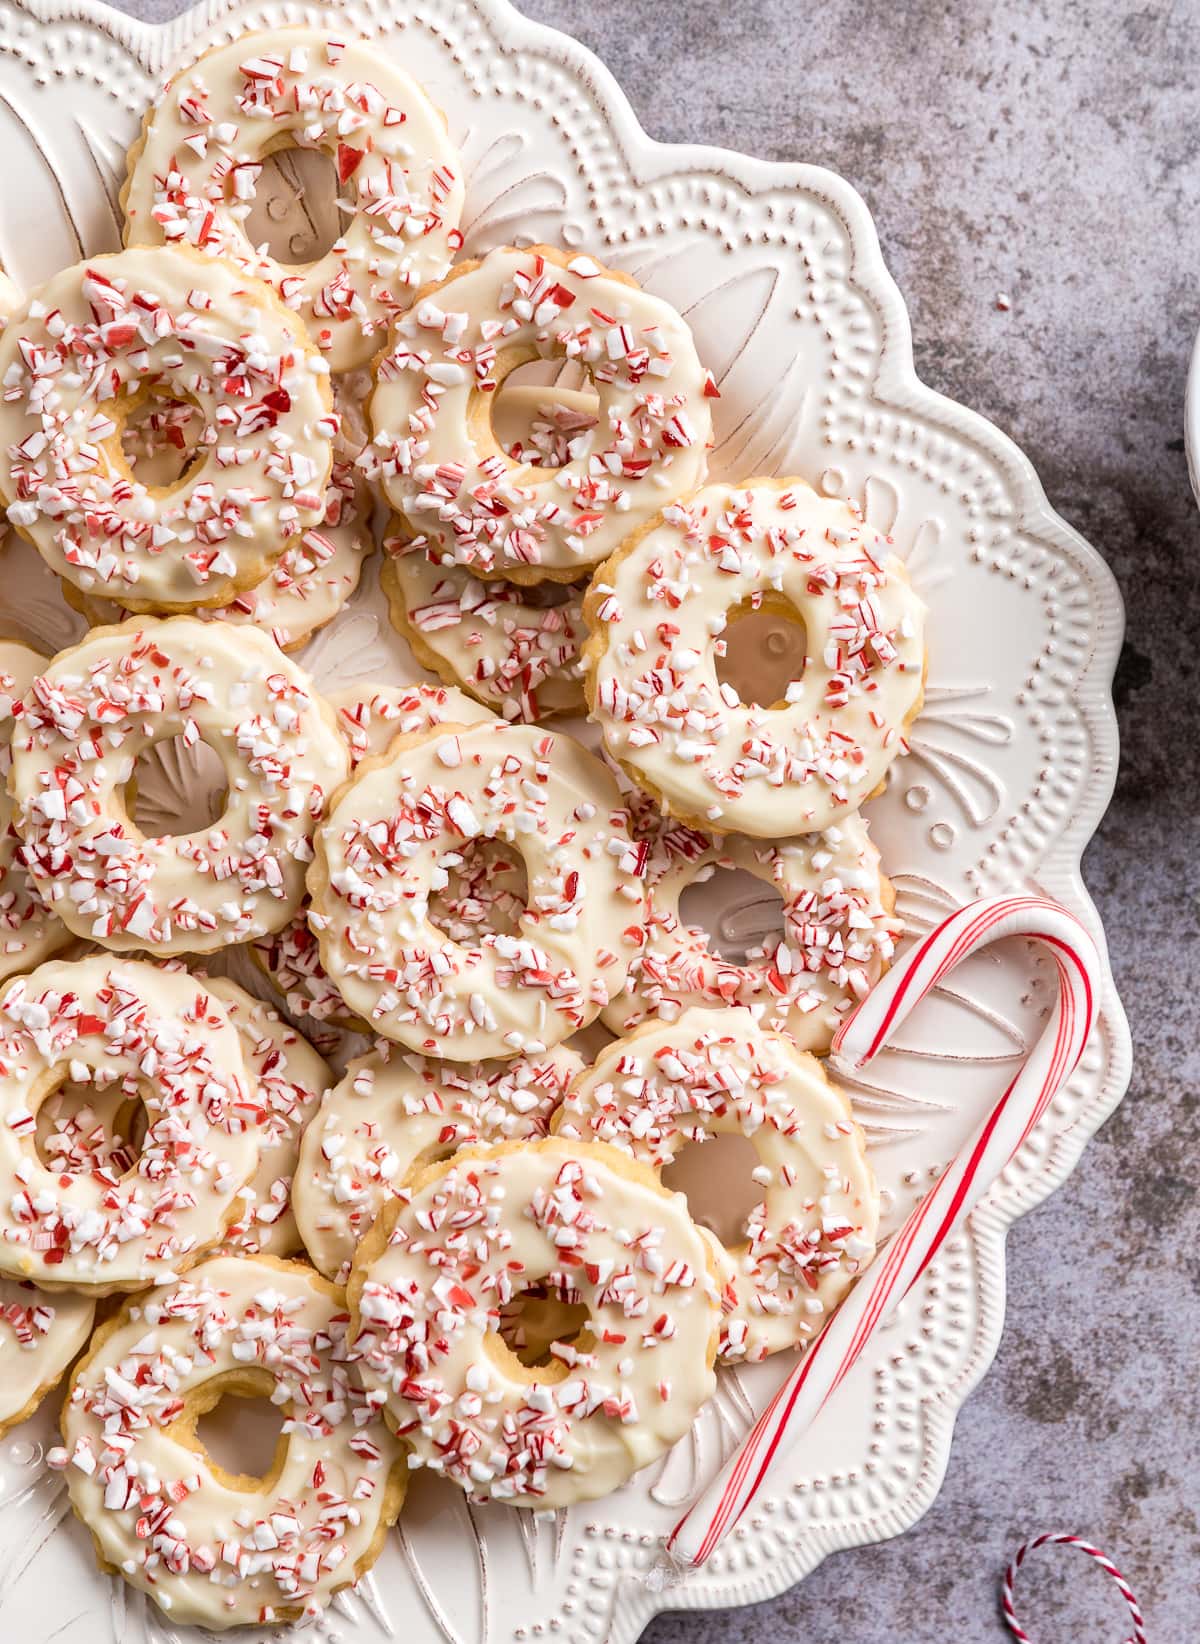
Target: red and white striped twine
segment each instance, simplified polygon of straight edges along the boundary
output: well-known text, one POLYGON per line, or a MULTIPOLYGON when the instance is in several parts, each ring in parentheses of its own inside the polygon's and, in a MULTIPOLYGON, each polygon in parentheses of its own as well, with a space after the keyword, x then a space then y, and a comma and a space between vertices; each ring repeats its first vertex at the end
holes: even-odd
POLYGON ((1005 1572, 1002 1590, 1002 1608, 1005 1621, 1013 1637, 1023 1644, 1033 1644, 1029 1634, 1024 1630, 1015 1613, 1013 1593, 1017 1573, 1030 1553, 1046 1545, 1063 1545, 1075 1547, 1088 1555, 1111 1577, 1125 1601, 1133 1621, 1134 1632, 1124 1644, 1146 1644, 1146 1634, 1142 1615, 1136 1598, 1128 1583, 1114 1564, 1100 1549, 1075 1535, 1060 1533, 1044 1533, 1019 1547, 1005 1572))
POLYGON ((979 901, 957 911, 917 943, 893 966, 837 1032, 830 1061, 855 1072, 868 1064, 921 998, 964 959, 995 939, 1016 935, 1038 940, 1050 948, 1058 973, 1058 996, 1048 1023, 1020 1071, 931 1189, 875 1258, 783 1383, 724 1469, 676 1524, 664 1546, 674 1571, 703 1565, 763 1491, 769 1472, 809 1429, 882 1324, 1024 1142, 1080 1059, 1096 1013, 1102 966, 1093 941, 1078 920, 1059 905, 1030 895, 979 901))

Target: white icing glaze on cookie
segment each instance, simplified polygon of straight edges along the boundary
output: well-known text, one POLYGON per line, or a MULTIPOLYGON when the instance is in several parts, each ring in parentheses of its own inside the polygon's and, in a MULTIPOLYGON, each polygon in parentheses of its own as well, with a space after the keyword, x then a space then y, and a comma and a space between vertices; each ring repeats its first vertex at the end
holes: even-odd
POLYGON ((393 626, 406 638, 418 661, 452 685, 459 685, 507 719, 536 723, 550 715, 582 711, 584 704, 580 651, 587 632, 582 618, 583 587, 547 582, 529 586, 493 579, 481 581, 461 566, 435 563, 426 551, 428 539, 397 536, 386 542, 381 578, 393 626))
POLYGON ((669 305, 585 257, 537 247, 527 251, 499 247, 478 262, 461 264, 440 287, 424 292, 397 325, 388 353, 381 357, 369 415, 375 438, 367 454, 389 500, 416 533, 428 536, 440 557, 484 575, 531 582, 549 577, 570 582, 611 554, 625 537, 668 503, 703 484, 712 429, 706 390, 711 387, 687 326, 669 305), (517 463, 502 450, 490 427, 489 399, 510 371, 538 356, 575 362, 585 369, 598 395, 598 421, 577 455, 559 469, 517 463))
POLYGON ((349 744, 352 768, 368 757, 380 756, 397 736, 418 734, 445 724, 470 725, 494 721, 491 711, 456 688, 422 683, 393 686, 364 681, 329 694, 327 700, 336 711, 338 727, 349 744))
POLYGON ((311 922, 320 939, 322 963, 352 1012, 374 1031, 422 1052, 462 1061, 538 1053, 586 1025, 622 987, 645 924, 640 859, 631 842, 615 783, 601 763, 565 735, 494 723, 446 730, 392 746, 382 760, 362 763, 317 834, 310 878, 311 922), (460 941, 429 918, 431 898, 478 844, 500 844, 521 856, 528 880, 527 903, 512 933, 483 929, 460 941))
POLYGON ((93 259, 57 274, 33 296, 27 314, 0 337, 0 485, 11 522, 25 533, 51 568, 80 588, 134 609, 178 609, 225 602, 236 589, 259 581, 290 538, 321 521, 337 425, 325 367, 300 322, 283 310, 269 288, 222 264, 168 248, 142 248, 93 259), (150 388, 200 407, 204 421, 199 456, 177 484, 163 490, 145 485, 131 471, 121 446, 122 424, 133 396, 150 388))
POLYGON ((726 1252, 721 1354, 725 1360, 754 1360, 810 1341, 874 1252, 879 1198, 862 1137, 844 1094, 827 1079, 822 1064, 781 1035, 764 1032, 746 1009, 690 1009, 673 1024, 652 1023, 603 1052, 568 1093, 554 1123, 555 1132, 570 1139, 610 1143, 658 1170, 669 1164, 687 1144, 724 1132, 746 1135, 760 1160, 754 1176, 764 1195, 747 1217, 745 1242, 726 1252))
POLYGON ((73 962, 52 961, 9 983, 0 999, 0 1182, 0 1270, 13 1277, 104 1292, 142 1286, 168 1276, 222 1236, 240 1191, 255 1167, 257 1143, 245 1113, 258 1100, 236 1029, 206 983, 186 974, 103 954, 73 962), (69 1076, 75 1084, 93 1084, 101 1095, 119 1087, 123 1099, 141 1098, 148 1128, 136 1162, 110 1161, 109 1168, 60 1174, 43 1164, 34 1147, 37 1110, 43 1100, 69 1076))
POLYGON ((296 1217, 306 1249, 317 1267, 328 1277, 344 1283, 356 1246, 386 1201, 399 1191, 413 1171, 440 1161, 464 1146, 543 1137, 568 1084, 583 1071, 583 1060, 562 1046, 539 1057, 459 1065, 427 1059, 383 1044, 374 1052, 351 1062, 342 1080, 330 1090, 304 1135, 294 1189, 296 1217))
POLYGON ((612 1150, 551 1141, 464 1152, 415 1179, 406 1200, 390 1200, 358 1251, 349 1293, 364 1381, 386 1395, 386 1415, 421 1463, 455 1481, 472 1495, 534 1508, 554 1508, 607 1494, 681 1438, 715 1386, 711 1363, 718 1313, 705 1240, 690 1220, 683 1196, 666 1193, 612 1150), (589 1313, 589 1330, 575 1345, 556 1344, 551 1366, 523 1368, 498 1338, 498 1309, 530 1284, 576 1290, 589 1313))
POLYGON ((595 578, 585 604, 589 704, 610 753, 684 821, 773 840, 825 828, 858 807, 883 781, 923 697, 925 609, 889 545, 849 504, 821 498, 800 480, 753 480, 745 487, 713 486, 664 511, 663 519, 617 553, 595 578), (729 613, 782 602, 804 620, 808 655, 802 678, 789 685, 786 703, 767 708, 743 704, 732 687, 718 683, 716 666, 729 613))
MULTIPOLYGON (((322 524, 292 539, 261 582, 236 594, 228 604, 196 610, 196 617, 236 625, 247 624, 269 634, 280 649, 293 650, 303 646, 312 634, 335 617, 358 587, 364 560, 375 548, 369 525, 372 504, 368 489, 346 462, 336 462, 325 495, 325 514, 322 524)), ((122 622, 128 613, 119 603, 79 592, 71 584, 62 583, 67 598, 93 626, 122 622)))
MULTIPOLYGON (((492 720, 491 713, 463 693, 450 688, 420 684, 405 686, 379 686, 365 681, 330 694, 326 699, 336 712, 338 728, 349 746, 351 769, 365 758, 382 754, 395 737, 429 730, 440 724, 473 724, 492 720)), ((295 917, 279 930, 263 936, 253 944, 253 957, 283 996, 290 1011, 324 1022, 336 1022, 352 1028, 358 1025, 321 963, 318 941, 308 924, 309 898, 305 897, 295 917)))
POLYGON ((259 1149, 256 1167, 241 1195, 241 1206, 222 1243, 234 1254, 286 1256, 301 1248, 291 1195, 302 1135, 334 1081, 332 1070, 302 1036, 270 1008, 227 977, 205 978, 205 984, 224 1005, 241 1040, 248 1073, 257 1082, 257 1095, 247 1117, 254 1126, 259 1149))
POLYGON ((0 641, 0 982, 22 971, 29 970, 74 940, 73 934, 48 908, 20 862, 21 841, 13 825, 13 803, 8 793, 7 778, 11 763, 10 738, 23 709, 21 700, 33 681, 47 665, 47 658, 21 644, 0 641))
POLYGON ((301 901, 313 827, 349 767, 345 746, 305 674, 266 637, 254 630, 178 616, 169 620, 133 619, 118 627, 93 630, 81 644, 55 658, 28 695, 13 745, 11 783, 25 863, 44 898, 72 930, 114 949, 146 948, 158 953, 209 952, 283 925, 301 901), (194 833, 147 838, 126 813, 125 790, 140 754, 155 742, 177 736, 210 744, 223 761, 228 781, 227 807, 218 822, 194 833))
POLYGON ((94 1297, 61 1292, 52 1296, 27 1283, 0 1276, 0 1434, 32 1415, 46 1394, 53 1389, 90 1336, 96 1305, 94 1297))
MULTIPOLYGON (((615 1033, 626 1033, 648 1018, 672 1021, 688 1006, 749 1006, 764 1027, 788 1032, 800 1049, 825 1052, 843 1016, 862 999, 892 958, 901 923, 893 914, 894 897, 862 817, 852 813, 825 831, 775 843, 732 835, 716 837, 659 816, 651 801, 642 807, 648 825, 634 830, 651 845, 645 873, 648 902, 646 943, 632 964, 625 992, 602 1012, 603 1022, 615 1033), (777 891, 782 901, 780 927, 750 935, 743 958, 735 961, 712 950, 706 930, 686 924, 680 916, 681 893, 726 868, 748 874, 777 891)), ((729 909, 733 922, 753 926, 754 908, 729 909)))
POLYGON ((374 1562, 403 1497, 402 1450, 371 1409, 347 1353, 343 1295, 300 1264, 221 1256, 205 1262, 177 1283, 137 1298, 100 1333, 74 1377, 62 1420, 64 1445, 50 1452, 50 1465, 64 1469, 73 1507, 93 1536, 102 1561, 152 1597, 175 1624, 218 1628, 317 1616, 337 1590, 358 1578, 374 1562), (230 1475, 213 1463, 195 1435, 195 1423, 223 1394, 269 1397, 283 1416, 281 1442, 266 1480, 230 1475))
POLYGON ((463 169, 442 117, 416 82, 369 41, 340 41, 313 27, 289 27, 239 38, 214 49, 172 79, 151 110, 142 141, 133 151, 125 201, 128 243, 184 243, 234 261, 272 284, 284 303, 303 317, 334 372, 365 365, 382 345, 390 318, 406 307, 418 285, 441 278, 462 241, 458 226, 463 204, 463 169), (265 157, 284 147, 323 150, 338 169, 338 201, 349 212, 332 247, 313 263, 279 263, 250 241, 245 227, 265 157))

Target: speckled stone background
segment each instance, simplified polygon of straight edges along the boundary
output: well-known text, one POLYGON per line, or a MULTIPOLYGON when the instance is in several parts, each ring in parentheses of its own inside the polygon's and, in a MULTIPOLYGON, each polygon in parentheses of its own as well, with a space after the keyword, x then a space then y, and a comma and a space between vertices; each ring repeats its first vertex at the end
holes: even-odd
MULTIPOLYGON (((1187 357, 1200 317, 1200 10, 1191 0, 1142 5, 1111 0, 987 0, 822 0, 522 0, 526 11, 575 35, 605 59, 652 136, 715 143, 771 159, 812 161, 839 171, 863 192, 875 216, 885 254, 912 313, 918 371, 934 387, 988 415, 1029 453, 1055 506, 1107 557, 1126 593, 1130 629, 1117 683, 1124 756, 1114 803, 1084 866, 1105 919, 1137 1052, 1131 1092, 1062 1191, 1016 1226, 1010 1239, 1008 1325, 995 1367, 962 1412, 942 1496, 919 1526, 892 1544, 837 1555, 785 1597, 747 1610, 660 1618, 646 1644, 902 1644, 999 1641, 998 1576, 1017 1541, 1040 1529, 1070 1529, 1099 1541, 1126 1571, 1143 1601, 1151 1644, 1190 1644, 1200 1636, 1200 1101, 1200 828, 1196 822, 1200 763, 1200 517, 1189 491, 1181 429, 1187 357)), ((1023 1578, 1022 1612, 1038 1644, 1106 1644, 1126 1637, 1119 1599, 1084 1558, 1065 1551, 1043 1553, 1023 1578)), ((157 20, 183 9, 171 0, 134 0, 127 8, 157 20)))

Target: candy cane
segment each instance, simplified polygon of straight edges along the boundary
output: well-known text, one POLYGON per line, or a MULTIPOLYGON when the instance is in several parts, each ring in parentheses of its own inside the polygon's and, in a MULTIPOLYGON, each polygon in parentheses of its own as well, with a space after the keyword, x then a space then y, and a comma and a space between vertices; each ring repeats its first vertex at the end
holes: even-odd
POLYGON ((1073 1546, 1090 1556, 1113 1580, 1125 1601, 1134 1623, 1134 1634, 1125 1644, 1147 1644, 1143 1618, 1137 1600, 1128 1583, 1114 1564, 1100 1549, 1075 1535, 1059 1533, 1043 1533, 1019 1548, 1005 1571, 1002 1593, 1002 1609, 1007 1626, 1014 1637, 1022 1644, 1033 1644, 1016 1617, 1013 1594, 1016 1577, 1028 1554, 1043 1546, 1055 1544, 1073 1546))
POLYGON ((1050 947, 1059 973, 1059 995, 1051 1019, 1018 1074, 937 1182, 875 1258, 783 1383, 723 1471, 676 1525, 666 1541, 666 1551, 677 1570, 702 1565, 763 1490, 769 1470, 809 1429, 891 1310, 900 1302, 1032 1131, 1081 1056, 1096 1012, 1101 965, 1094 943, 1079 921, 1060 906, 1037 897, 1019 896, 976 902, 954 913, 899 960, 841 1027, 833 1043, 830 1059, 848 1073, 868 1064, 919 1001, 958 964, 986 944, 1012 934, 1034 938, 1050 947))

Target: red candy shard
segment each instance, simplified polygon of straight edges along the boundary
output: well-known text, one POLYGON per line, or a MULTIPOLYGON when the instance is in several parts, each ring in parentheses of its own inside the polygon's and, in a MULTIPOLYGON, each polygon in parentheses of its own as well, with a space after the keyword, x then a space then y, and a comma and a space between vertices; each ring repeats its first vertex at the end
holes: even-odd
POLYGON ((352 176, 364 157, 365 150, 352 147, 344 143, 339 143, 337 150, 337 164, 339 183, 343 184, 352 176))

